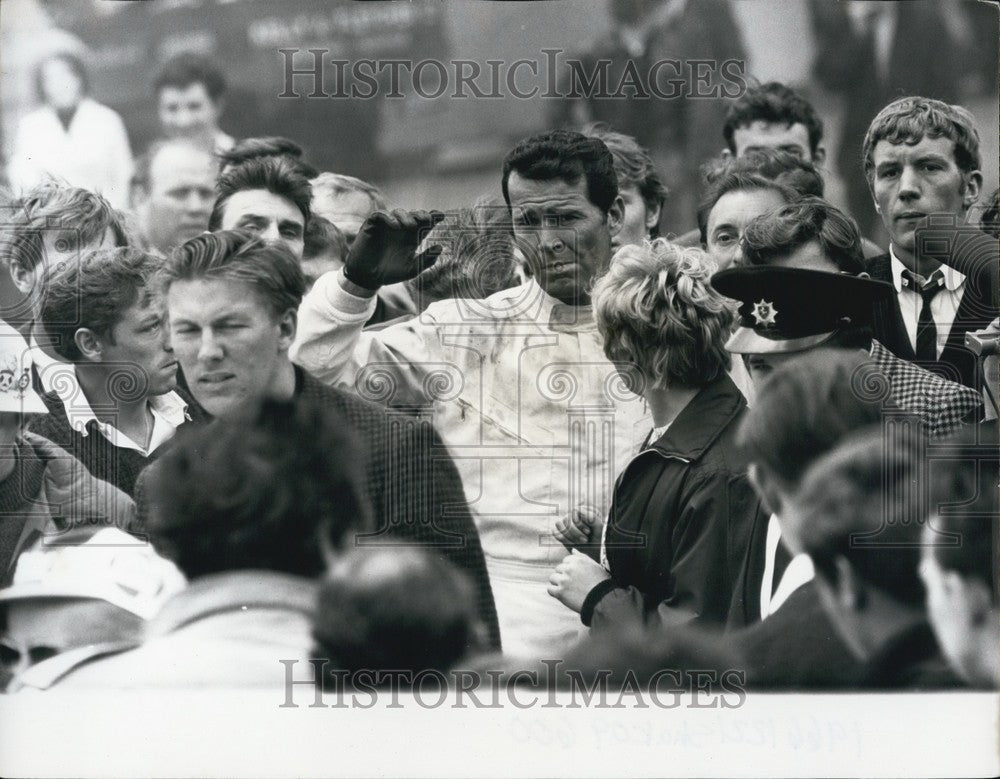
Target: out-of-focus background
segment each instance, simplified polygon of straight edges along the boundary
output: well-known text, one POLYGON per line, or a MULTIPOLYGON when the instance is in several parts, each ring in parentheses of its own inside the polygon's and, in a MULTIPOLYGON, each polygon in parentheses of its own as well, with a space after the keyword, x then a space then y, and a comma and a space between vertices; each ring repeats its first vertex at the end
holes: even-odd
MULTIPOLYGON (((866 103, 871 79, 857 76, 858 62, 844 62, 850 6, 864 3, 827 0, 664 0, 660 2, 573 0, 521 3, 420 0, 409 2, 351 2, 342 0, 4 0, 0 5, 0 130, 4 160, 9 159, 14 132, 21 117, 37 106, 33 71, 38 60, 57 49, 79 53, 90 70, 92 97, 121 114, 136 155, 157 135, 157 118, 151 84, 158 67, 177 51, 196 51, 213 55, 223 67, 230 86, 220 127, 232 136, 285 135, 301 142, 318 168, 356 175, 373 181, 386 192, 394 206, 448 208, 468 204, 484 193, 498 193, 500 160, 515 140, 571 115, 551 99, 420 97, 409 91, 403 99, 278 98, 285 87, 282 47, 302 50, 295 62, 302 69, 311 62, 310 47, 328 50, 325 59, 473 60, 487 73, 489 60, 537 62, 544 75, 547 49, 560 49, 563 60, 609 49, 616 29, 626 27, 637 54, 711 59, 742 55, 748 78, 779 80, 801 88, 814 102, 826 123, 828 197, 844 205, 843 174, 861 176, 857 152, 838 153, 844 129, 867 123, 877 109, 866 103)), ((914 0, 900 3, 892 28, 873 33, 872 47, 879 52, 870 68, 891 79, 893 68, 906 74, 897 89, 920 89, 967 106, 977 117, 984 147, 985 192, 993 191, 998 179, 997 5, 969 0, 914 0)), ((622 111, 624 127, 656 142, 671 133, 660 127, 684 106, 624 106, 620 99, 612 104, 611 114, 622 111)), ((681 157, 683 176, 694 179, 706 153, 722 148, 721 125, 682 134, 670 152, 681 157)), ((328 66, 326 91, 334 91, 334 69, 328 66)), ((427 90, 435 89, 436 72, 426 73, 427 90)), ((308 79, 294 82, 300 94, 309 92, 308 79)))

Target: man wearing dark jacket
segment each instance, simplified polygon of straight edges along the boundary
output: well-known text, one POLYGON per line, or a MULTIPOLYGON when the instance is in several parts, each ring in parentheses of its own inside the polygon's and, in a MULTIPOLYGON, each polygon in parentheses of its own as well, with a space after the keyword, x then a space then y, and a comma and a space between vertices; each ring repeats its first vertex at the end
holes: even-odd
POLYGON ((976 357, 964 344, 965 333, 984 328, 999 315, 997 243, 964 221, 971 207, 977 202, 982 184, 979 138, 971 115, 963 108, 923 97, 901 98, 882 109, 869 126, 863 146, 864 171, 878 211, 890 236, 889 252, 869 260, 867 270, 873 278, 894 284, 895 295, 875 310, 874 335, 894 354, 977 390, 982 386, 976 357))
POLYGON ((210 415, 225 419, 253 414, 263 399, 311 401, 334 409, 347 418, 372 452, 367 470, 367 492, 376 513, 377 531, 358 540, 360 545, 407 542, 434 549, 471 574, 477 586, 479 610, 495 647, 500 643, 495 608, 478 535, 470 516, 455 465, 430 422, 416 414, 391 414, 342 390, 326 386, 288 360, 288 349, 295 337, 298 307, 306 285, 298 261, 282 242, 266 243, 245 231, 222 231, 189 240, 176 251, 165 268, 167 305, 173 349, 186 374, 193 395, 210 415))
POLYGON ((204 414, 177 386, 178 367, 166 334, 162 301, 151 281, 161 261, 143 250, 131 248, 97 250, 48 274, 47 293, 40 304, 39 322, 53 339, 56 353, 68 363, 52 383, 53 391, 42 397, 51 413, 32 418, 29 428, 72 453, 93 475, 112 484, 132 497, 139 472, 151 461, 179 427, 204 414))

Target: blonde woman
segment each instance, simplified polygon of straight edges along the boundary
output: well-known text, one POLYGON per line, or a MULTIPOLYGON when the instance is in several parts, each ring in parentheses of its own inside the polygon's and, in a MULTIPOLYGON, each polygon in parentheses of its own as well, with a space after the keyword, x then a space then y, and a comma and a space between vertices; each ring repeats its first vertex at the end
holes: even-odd
MULTIPOLYGON (((588 626, 621 626, 638 621, 666 626, 685 622, 720 623, 725 620, 752 523, 756 520, 760 506, 735 451, 734 435, 747 406, 745 399, 728 375, 731 359, 724 348, 734 316, 731 304, 708 285, 714 266, 704 253, 659 240, 620 249, 606 274, 596 282, 591 297, 606 356, 637 382, 649 406, 654 426, 645 442, 618 477, 601 548, 602 564, 575 549, 555 568, 550 580, 549 593, 580 614, 588 626)), ((583 507, 561 522, 557 534, 568 547, 590 540, 588 511, 583 507)))

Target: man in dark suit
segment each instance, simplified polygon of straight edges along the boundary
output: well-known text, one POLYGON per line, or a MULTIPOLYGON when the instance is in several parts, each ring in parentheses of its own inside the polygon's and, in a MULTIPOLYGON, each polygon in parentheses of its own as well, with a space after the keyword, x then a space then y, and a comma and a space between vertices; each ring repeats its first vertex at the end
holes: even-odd
POLYGON ((252 416, 264 400, 290 401, 300 399, 325 406, 346 418, 368 448, 367 493, 376 514, 378 531, 357 542, 361 544, 415 544, 437 552, 468 572, 477 586, 479 613, 488 628, 492 646, 499 646, 499 632, 494 602, 477 530, 473 524, 455 464, 431 423, 415 414, 390 413, 343 390, 327 386, 290 361, 287 353, 296 334, 297 310, 306 286, 300 264, 284 242, 264 242, 245 230, 223 231, 190 239, 175 251, 164 269, 171 342, 195 398, 211 416, 228 419, 252 416))
POLYGON ((963 226, 966 216, 979 197, 982 183, 979 137, 970 114, 963 108, 916 96, 893 101, 873 119, 863 145, 864 170, 878 211, 890 236, 889 252, 869 260, 868 271, 873 278, 892 283, 897 294, 875 309, 874 336, 894 354, 932 370, 949 379, 979 390, 982 380, 975 355, 964 346, 965 333, 986 327, 998 314, 996 242, 972 226, 963 226))

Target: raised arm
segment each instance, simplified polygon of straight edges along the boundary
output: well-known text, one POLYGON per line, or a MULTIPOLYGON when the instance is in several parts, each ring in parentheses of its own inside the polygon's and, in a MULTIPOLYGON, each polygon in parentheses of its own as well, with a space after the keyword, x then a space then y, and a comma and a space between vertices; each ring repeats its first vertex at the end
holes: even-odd
POLYGON ((418 255, 415 251, 424 233, 444 218, 441 213, 395 211, 390 214, 377 212, 370 216, 362 227, 342 270, 322 275, 300 305, 297 337, 291 351, 292 359, 324 382, 353 388, 363 372, 390 371, 403 391, 422 393, 422 367, 433 360, 437 342, 436 329, 415 319, 377 332, 361 332, 375 307, 375 295, 379 287, 412 278, 435 261, 441 249, 434 245, 418 255))

